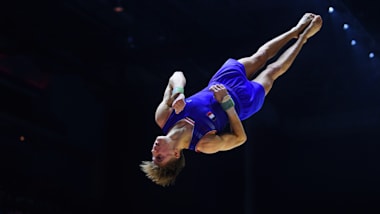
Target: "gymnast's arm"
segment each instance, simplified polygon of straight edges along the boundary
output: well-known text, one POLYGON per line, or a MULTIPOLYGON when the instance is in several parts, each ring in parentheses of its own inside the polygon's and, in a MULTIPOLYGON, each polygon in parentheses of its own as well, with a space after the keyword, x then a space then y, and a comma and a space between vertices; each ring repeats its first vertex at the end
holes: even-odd
POLYGON ((212 134, 208 134, 203 137, 198 144, 196 149, 200 152, 207 153, 211 154, 220 151, 225 151, 230 150, 239 146, 243 144, 247 139, 246 133, 242 123, 234 107, 234 103, 232 99, 227 90, 223 84, 214 84, 209 89, 214 92, 214 96, 217 101, 221 104, 227 115, 229 120, 230 128, 230 132, 219 134, 221 135, 212 134))
POLYGON ((235 110, 233 107, 226 110, 229 119, 230 127, 230 132, 224 133, 219 135, 213 134, 209 134, 204 136, 201 141, 198 145, 197 150, 200 152, 210 154, 215 153, 221 151, 227 151, 237 147, 245 143, 247 139, 246 133, 242 123, 235 110))
POLYGON ((164 93, 164 95, 162 100, 158 106, 155 113, 155 120, 158 125, 158 126, 162 128, 165 124, 168 118, 174 109, 177 109, 177 111, 181 111, 184 107, 185 103, 184 100, 185 96, 184 95, 183 90, 186 84, 186 79, 182 71, 175 71, 170 77, 164 93), (174 90, 177 89, 182 89, 182 91, 180 90, 174 90))

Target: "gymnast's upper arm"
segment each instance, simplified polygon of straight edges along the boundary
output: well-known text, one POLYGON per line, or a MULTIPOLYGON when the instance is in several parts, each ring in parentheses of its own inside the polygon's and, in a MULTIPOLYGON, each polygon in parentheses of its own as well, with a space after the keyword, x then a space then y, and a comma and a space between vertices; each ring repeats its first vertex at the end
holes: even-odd
POLYGON ((237 136, 231 133, 224 133, 220 135, 212 134, 205 135, 198 144, 196 149, 202 153, 211 154, 221 151, 227 151, 235 148, 243 144, 246 141, 235 137, 237 136))

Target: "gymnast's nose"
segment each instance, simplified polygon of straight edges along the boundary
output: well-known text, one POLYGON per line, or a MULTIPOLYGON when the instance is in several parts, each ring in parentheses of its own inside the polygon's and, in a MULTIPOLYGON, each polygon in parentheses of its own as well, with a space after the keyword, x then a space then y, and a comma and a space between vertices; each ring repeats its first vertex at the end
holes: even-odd
POLYGON ((157 153, 159 148, 159 144, 156 140, 154 143, 151 151, 153 152, 151 153, 157 153))

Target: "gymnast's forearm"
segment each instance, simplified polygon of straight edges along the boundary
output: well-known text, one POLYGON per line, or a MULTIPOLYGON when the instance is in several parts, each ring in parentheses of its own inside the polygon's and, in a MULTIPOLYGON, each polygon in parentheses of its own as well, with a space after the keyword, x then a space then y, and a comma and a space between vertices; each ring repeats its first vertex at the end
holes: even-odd
POLYGON ((247 139, 247 136, 243 125, 239 117, 238 116, 234 107, 232 107, 228 109, 227 108, 226 112, 228 116, 230 125, 230 129, 231 133, 232 134, 236 137, 235 138, 231 143, 235 144, 235 147, 240 145, 244 143, 247 139))

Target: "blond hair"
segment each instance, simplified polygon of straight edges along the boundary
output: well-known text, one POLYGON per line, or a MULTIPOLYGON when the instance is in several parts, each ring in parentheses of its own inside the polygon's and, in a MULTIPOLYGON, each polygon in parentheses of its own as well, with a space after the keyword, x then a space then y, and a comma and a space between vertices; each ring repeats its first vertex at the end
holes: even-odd
POLYGON ((185 159, 182 149, 181 151, 180 158, 178 159, 173 159, 170 161, 164 166, 159 166, 154 163, 151 161, 143 161, 140 165, 141 170, 144 172, 147 177, 155 183, 159 185, 164 187, 172 185, 174 185, 176 179, 179 173, 181 172, 185 165, 185 159))

